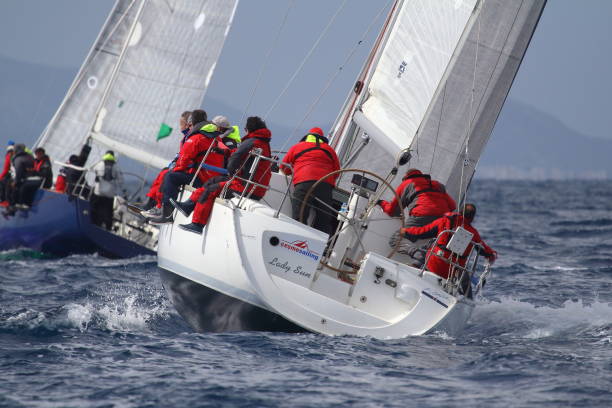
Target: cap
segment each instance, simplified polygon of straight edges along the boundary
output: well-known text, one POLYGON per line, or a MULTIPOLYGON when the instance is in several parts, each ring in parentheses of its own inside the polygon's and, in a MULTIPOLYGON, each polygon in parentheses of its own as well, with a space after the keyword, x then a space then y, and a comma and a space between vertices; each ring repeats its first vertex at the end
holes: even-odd
POLYGON ((219 115, 219 116, 214 117, 212 121, 213 124, 221 128, 226 128, 226 129, 231 127, 231 125, 228 119, 224 116, 219 115))
POLYGON ((9 140, 7 144, 9 146, 14 146, 15 144, 16 143, 12 140, 9 140))
POLYGON ((324 133, 322 129, 318 127, 314 127, 309 130, 309 134, 316 134, 320 136, 324 136, 324 133))
POLYGON ((103 155, 102 160, 105 161, 116 161, 116 159, 113 151, 108 151, 103 155))

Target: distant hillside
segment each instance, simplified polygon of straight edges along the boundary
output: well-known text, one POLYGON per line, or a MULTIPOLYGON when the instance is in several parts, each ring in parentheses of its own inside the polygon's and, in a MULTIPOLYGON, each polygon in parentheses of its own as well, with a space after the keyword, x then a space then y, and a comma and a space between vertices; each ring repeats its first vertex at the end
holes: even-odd
POLYGON ((612 140, 589 137, 569 128, 556 118, 529 106, 516 101, 508 100, 503 109, 490 141, 480 162, 477 172, 477 177, 498 178, 558 179, 571 178, 607 178, 612 176, 612 140))
POLYGON ((20 62, 0 57, 0 81, 1 85, 0 102, 0 146, 4 146, 9 139, 23 142, 30 145, 36 140, 58 107, 73 80, 77 70, 62 69, 20 62))

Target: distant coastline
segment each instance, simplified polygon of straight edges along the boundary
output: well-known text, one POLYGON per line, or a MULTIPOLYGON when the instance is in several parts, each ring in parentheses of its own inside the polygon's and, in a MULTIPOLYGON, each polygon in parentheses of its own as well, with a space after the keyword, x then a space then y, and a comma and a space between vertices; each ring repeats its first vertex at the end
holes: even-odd
POLYGON ((510 180, 543 181, 548 180, 562 181, 563 180, 608 180, 612 179, 611 174, 605 170, 570 171, 557 168, 540 168, 536 167, 530 168, 521 168, 514 166, 483 166, 478 168, 475 174, 475 179, 510 180))

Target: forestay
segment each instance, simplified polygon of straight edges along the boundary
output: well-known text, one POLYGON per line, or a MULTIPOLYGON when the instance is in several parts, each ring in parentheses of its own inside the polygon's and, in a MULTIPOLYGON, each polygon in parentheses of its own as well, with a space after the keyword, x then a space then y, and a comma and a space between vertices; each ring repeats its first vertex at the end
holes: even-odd
POLYGON ((162 136, 170 130, 165 126, 176 128, 179 116, 183 111, 200 107, 234 14, 237 0, 118 0, 59 109, 37 142, 37 146, 43 146, 54 160, 67 160, 68 156, 76 152, 89 136, 98 143, 92 154, 95 158, 101 149, 109 147, 140 162, 159 167, 164 165, 176 154, 178 129, 174 129, 171 136, 157 140, 158 135, 162 136))
POLYGON ((363 168, 382 173, 389 170, 389 163, 402 148, 411 147, 412 158, 408 166, 418 168, 444 183, 451 194, 458 199, 461 187, 465 188, 470 181, 481 153, 490 135, 544 7, 545 0, 506 1, 502 0, 439 0, 434 2, 423 0, 406 0, 399 3, 390 19, 391 23, 373 65, 364 70, 360 79, 366 85, 352 111, 347 109, 343 120, 349 118, 354 121, 340 137, 339 148, 347 157, 356 146, 365 128, 372 139, 350 167, 363 168))

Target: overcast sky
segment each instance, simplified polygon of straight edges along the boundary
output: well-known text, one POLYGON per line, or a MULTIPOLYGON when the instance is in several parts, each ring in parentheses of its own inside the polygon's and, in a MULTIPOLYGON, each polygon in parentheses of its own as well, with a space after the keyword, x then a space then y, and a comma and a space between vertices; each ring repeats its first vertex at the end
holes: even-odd
MULTIPOLYGON (((509 96, 553 115, 569 126, 587 135, 612 138, 612 120, 609 97, 612 93, 610 70, 612 59, 612 0, 549 0, 539 25, 509 96)), ((77 70, 89 49, 114 2, 110 0, 0 0, 0 55, 16 60, 77 70)), ((207 96, 242 110, 246 106, 259 67, 256 56, 266 54, 287 8, 288 0, 242 0, 232 29, 207 96)), ((306 108, 363 33, 388 0, 350 0, 334 24, 328 36, 334 41, 330 47, 314 54, 308 65, 311 73, 301 75, 271 116, 272 120, 289 126, 302 118, 306 108), (304 95, 303 105, 294 105, 304 95), (317 88, 315 94, 307 91, 317 88)), ((287 29, 274 52, 271 64, 253 101, 254 110, 261 115, 267 111, 284 86, 288 77, 278 78, 277 70, 283 69, 291 74, 341 3, 341 0, 298 0, 291 13, 287 29)), ((311 115, 312 121, 327 122, 335 117, 372 41, 363 46, 318 110, 311 115)))

